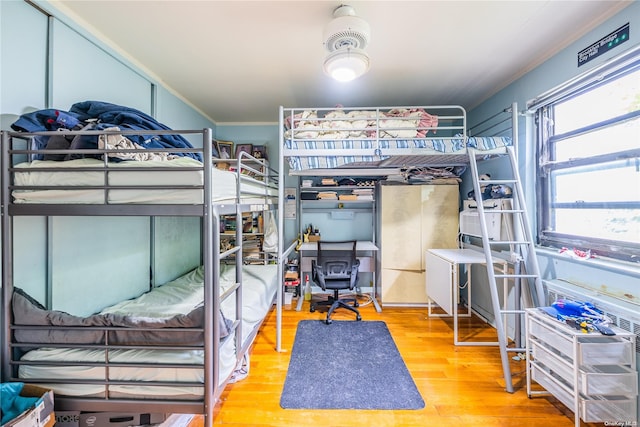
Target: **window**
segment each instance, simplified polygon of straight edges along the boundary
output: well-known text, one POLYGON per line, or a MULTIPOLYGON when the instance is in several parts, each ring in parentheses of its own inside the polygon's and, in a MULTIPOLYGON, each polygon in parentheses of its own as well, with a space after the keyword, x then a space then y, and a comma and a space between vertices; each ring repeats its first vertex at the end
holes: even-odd
POLYGON ((538 234, 540 243, 545 246, 574 248, 591 251, 595 255, 640 262, 640 55, 637 48, 634 56, 626 60, 623 65, 616 63, 603 66, 588 78, 565 85, 564 89, 545 95, 546 101, 535 107, 538 132, 538 234))

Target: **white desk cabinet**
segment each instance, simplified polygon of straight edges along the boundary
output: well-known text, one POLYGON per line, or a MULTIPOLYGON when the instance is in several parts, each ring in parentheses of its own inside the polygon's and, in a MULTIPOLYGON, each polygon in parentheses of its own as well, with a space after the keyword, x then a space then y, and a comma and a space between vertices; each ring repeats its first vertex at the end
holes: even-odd
MULTIPOLYGON (((468 249, 430 249, 426 251, 425 260, 426 269, 425 288, 427 294, 431 301, 429 308, 429 316, 452 316, 454 321, 454 345, 497 345, 497 342, 460 340, 458 332, 458 317, 471 317, 471 287, 472 283, 471 270, 471 264, 486 264, 486 258, 484 252, 468 249), (466 314, 458 314, 458 310, 460 283, 460 265, 466 265, 466 285, 468 297, 466 314), (435 302, 446 314, 432 314, 432 306, 435 302)), ((500 267, 504 273, 507 267, 506 263, 502 263, 500 267)), ((506 287, 506 278, 504 283, 506 287)))
POLYGON ((575 413, 575 427, 580 427, 580 420, 590 423, 603 423, 610 425, 637 425, 638 374, 636 370, 635 344, 636 336, 632 333, 613 327, 616 335, 606 336, 598 332, 584 333, 568 326, 538 309, 526 309, 527 341, 527 391, 529 396, 544 393, 550 393, 575 413), (547 392, 532 391, 532 380, 542 386, 547 392))
POLYGON ((459 192, 458 185, 382 185, 380 198, 381 238, 380 246, 381 258, 381 296, 382 304, 395 305, 427 305, 428 299, 425 290, 425 272, 424 255, 426 250, 432 248, 453 248, 457 247, 459 192))

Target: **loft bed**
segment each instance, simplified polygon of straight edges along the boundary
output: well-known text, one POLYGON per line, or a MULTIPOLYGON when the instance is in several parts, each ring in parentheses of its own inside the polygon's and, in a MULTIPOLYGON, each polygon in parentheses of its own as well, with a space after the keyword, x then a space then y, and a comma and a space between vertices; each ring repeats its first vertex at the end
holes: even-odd
MULTIPOLYGON (((3 316, 2 345, 3 381, 25 381, 54 389, 57 410, 206 414, 206 423, 212 423, 215 404, 226 384, 242 377, 250 348, 262 321, 276 302, 279 348, 282 265, 265 263, 259 265, 225 264, 224 260, 242 253, 242 230, 238 230, 234 247, 220 251, 221 217, 232 214, 241 222, 242 213, 259 211, 272 214, 278 208, 275 181, 264 161, 243 153, 235 162, 235 172, 218 170, 211 151, 212 130, 184 131, 161 129, 130 130, 109 128, 101 130, 2 132, 2 245, 3 279, 2 296, 3 316), (200 219, 200 266, 164 284, 148 283, 150 290, 88 316, 78 316, 45 307, 14 283, 14 218, 20 216, 145 216, 152 221, 157 217, 196 217, 200 219), (194 148, 187 143, 174 146, 144 147, 129 143, 141 134, 160 140, 166 136, 187 135, 202 139, 202 148, 194 148), (35 146, 34 139, 46 140, 52 136, 91 140, 89 147, 35 146)), ((42 284, 45 295, 53 291, 51 279, 42 284)), ((278 235, 278 230, 270 229, 265 234, 278 235)), ((100 291, 88 289, 87 294, 94 296, 100 291)))
MULTIPOLYGON (((285 174, 301 177, 313 177, 309 181, 318 181, 316 177, 337 177, 328 186, 350 181, 353 185, 384 180, 394 183, 459 183, 472 158, 493 158, 506 155, 517 147, 517 107, 515 103, 469 129, 466 110, 462 106, 452 105, 380 107, 366 108, 293 108, 279 107, 279 132, 280 144, 279 169, 280 211, 284 210, 284 205, 287 194, 284 186, 285 174)), ((297 203, 295 208, 300 209, 301 203, 297 203)), ((295 218, 300 218, 299 211, 295 218)), ((284 225, 281 219, 280 228, 284 225)))
MULTIPOLYGON (((280 137, 282 145, 281 157, 288 163, 290 175, 315 176, 327 175, 338 176, 386 176, 404 173, 407 169, 425 167, 437 168, 468 165, 470 148, 478 155, 484 157, 505 154, 506 147, 515 146, 517 134, 513 125, 513 133, 508 135, 468 136, 466 111, 460 106, 425 106, 370 108, 280 108, 280 137)), ((518 111, 513 107, 502 112, 518 111)))

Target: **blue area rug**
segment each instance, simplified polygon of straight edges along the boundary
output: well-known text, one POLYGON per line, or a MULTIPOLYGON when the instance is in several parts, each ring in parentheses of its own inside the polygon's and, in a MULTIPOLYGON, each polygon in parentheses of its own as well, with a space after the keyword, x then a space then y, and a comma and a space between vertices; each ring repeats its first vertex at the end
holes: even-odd
POLYGON ((329 326, 320 320, 299 321, 286 379, 280 402, 282 408, 289 409, 422 409, 425 404, 395 344, 385 323, 380 321, 333 321, 329 326))

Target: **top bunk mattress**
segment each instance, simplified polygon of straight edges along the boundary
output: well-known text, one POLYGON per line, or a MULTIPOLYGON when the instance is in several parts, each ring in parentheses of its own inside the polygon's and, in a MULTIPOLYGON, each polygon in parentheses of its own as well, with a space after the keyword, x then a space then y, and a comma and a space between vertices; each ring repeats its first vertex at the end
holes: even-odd
MULTIPOLYGON (((106 162, 91 158, 78 159, 61 162, 40 159, 15 165, 13 199, 18 204, 167 204, 200 204, 204 203, 203 190, 203 164, 197 160, 185 156, 169 160, 106 162)), ((212 199, 214 203, 230 203, 265 204, 277 196, 277 189, 263 184, 259 181, 235 172, 212 168, 212 199), (238 180, 240 180, 240 193, 238 198, 238 180)))
POLYGON ((400 167, 405 166, 467 164, 468 148, 473 148, 486 154, 504 154, 504 148, 513 144, 512 138, 508 136, 470 137, 466 136, 466 111, 460 106, 426 106, 422 107, 393 107, 347 110, 341 109, 283 109, 281 121, 283 128, 283 153, 292 171, 348 167, 400 167))

